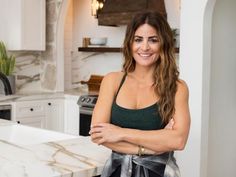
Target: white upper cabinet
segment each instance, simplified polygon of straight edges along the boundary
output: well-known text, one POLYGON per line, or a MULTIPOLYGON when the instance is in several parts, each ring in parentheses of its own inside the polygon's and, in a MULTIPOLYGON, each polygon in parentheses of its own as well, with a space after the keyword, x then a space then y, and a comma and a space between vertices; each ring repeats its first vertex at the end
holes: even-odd
POLYGON ((0 29, 0 39, 6 43, 8 50, 31 50, 40 51, 45 50, 45 46, 46 16, 46 7, 45 0, 0 0, 0 20, 1 24, 0 29))

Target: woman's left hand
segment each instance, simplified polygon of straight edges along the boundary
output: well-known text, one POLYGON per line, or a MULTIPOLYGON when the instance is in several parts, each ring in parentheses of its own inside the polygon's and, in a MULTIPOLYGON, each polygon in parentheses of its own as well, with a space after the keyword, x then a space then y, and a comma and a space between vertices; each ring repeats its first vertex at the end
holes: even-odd
POLYGON ((99 123, 92 125, 89 133, 93 142, 99 145, 103 143, 112 143, 117 142, 122 140, 122 128, 119 127, 109 123, 99 123))

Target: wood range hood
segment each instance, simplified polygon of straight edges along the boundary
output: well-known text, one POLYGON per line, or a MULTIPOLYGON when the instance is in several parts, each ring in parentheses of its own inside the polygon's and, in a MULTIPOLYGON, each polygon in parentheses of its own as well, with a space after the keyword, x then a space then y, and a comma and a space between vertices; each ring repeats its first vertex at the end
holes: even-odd
POLYGON ((142 11, 146 10, 153 11, 157 11, 162 14, 163 14, 163 16, 167 17, 164 1, 165 0, 105 0, 103 8, 98 12, 98 25, 109 26, 116 26, 127 25, 128 23, 135 14, 142 11))

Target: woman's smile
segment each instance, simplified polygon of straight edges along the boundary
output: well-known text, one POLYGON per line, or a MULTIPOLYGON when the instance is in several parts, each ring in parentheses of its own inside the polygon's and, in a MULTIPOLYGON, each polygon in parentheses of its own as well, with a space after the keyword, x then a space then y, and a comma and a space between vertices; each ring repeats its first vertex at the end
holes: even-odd
POLYGON ((153 54, 149 53, 140 53, 138 54, 142 57, 146 57, 144 58, 149 57, 153 54))

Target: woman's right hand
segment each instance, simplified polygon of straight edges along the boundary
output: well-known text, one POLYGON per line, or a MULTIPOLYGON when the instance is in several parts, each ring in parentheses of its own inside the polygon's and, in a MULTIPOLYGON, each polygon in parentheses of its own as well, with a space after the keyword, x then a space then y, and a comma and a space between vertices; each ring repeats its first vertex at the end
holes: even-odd
POLYGON ((91 136, 92 141, 97 144, 109 143, 113 143, 117 142, 122 141, 121 137, 122 132, 122 128, 119 127, 109 123, 97 123, 92 125, 89 133, 91 136))

